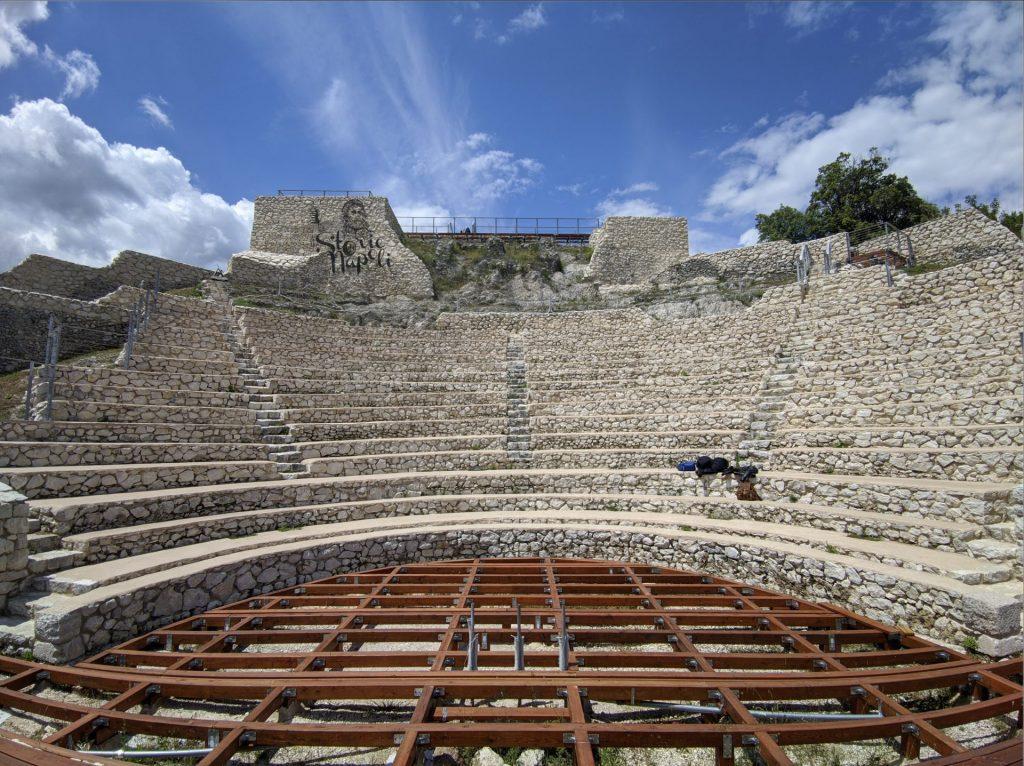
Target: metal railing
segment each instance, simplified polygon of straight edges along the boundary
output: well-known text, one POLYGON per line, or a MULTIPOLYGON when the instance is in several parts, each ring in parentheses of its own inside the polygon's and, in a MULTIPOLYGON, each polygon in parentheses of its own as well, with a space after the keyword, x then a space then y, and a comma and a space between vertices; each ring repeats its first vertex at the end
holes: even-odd
POLYGON ((328 189, 277 189, 277 196, 302 196, 325 197, 331 196, 352 197, 373 196, 372 191, 368 190, 350 190, 328 189))
POLYGON ((581 237, 589 235, 595 229, 601 226, 601 219, 596 217, 514 217, 484 216, 402 216, 397 218, 404 233, 411 234, 469 235, 517 235, 558 237, 563 236, 581 237))
POLYGON ((39 402, 46 400, 42 420, 53 421, 53 403, 62 336, 69 332, 72 337, 82 333, 118 343, 124 337, 123 349, 119 360, 123 368, 129 368, 134 347, 142 333, 147 329, 150 319, 158 304, 160 277, 157 271, 153 287, 143 289, 143 293, 127 311, 127 330, 123 336, 110 330, 82 325, 72 321, 62 320, 52 313, 48 316, 46 340, 42 362, 28 359, 27 381, 24 402, 24 419, 31 419, 36 402, 37 388, 44 386, 39 402))

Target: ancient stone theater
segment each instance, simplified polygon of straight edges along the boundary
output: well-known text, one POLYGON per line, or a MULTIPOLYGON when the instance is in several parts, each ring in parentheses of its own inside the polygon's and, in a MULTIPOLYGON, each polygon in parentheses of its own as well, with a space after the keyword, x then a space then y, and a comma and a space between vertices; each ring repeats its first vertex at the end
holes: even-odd
POLYGON ((320 193, 258 197, 249 249, 235 254, 223 274, 127 249, 101 269, 35 253, 0 278, 0 356, 4 364, 0 459, 0 764, 362 764, 496 766, 1008 764, 1020 762, 1022 691, 1022 329, 1024 248, 1018 235, 971 208, 911 228, 839 233, 806 243, 772 242, 716 253, 690 253, 687 219, 622 217, 593 222, 400 220, 382 196, 320 193))

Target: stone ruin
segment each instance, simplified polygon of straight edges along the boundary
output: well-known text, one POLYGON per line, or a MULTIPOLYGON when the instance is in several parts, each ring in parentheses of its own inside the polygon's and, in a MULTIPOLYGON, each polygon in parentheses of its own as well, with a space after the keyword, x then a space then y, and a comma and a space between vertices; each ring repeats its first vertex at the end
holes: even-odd
POLYGON ((433 294, 430 273, 421 260, 403 244, 400 228, 387 199, 382 197, 319 197, 263 196, 256 199, 250 250, 232 256, 228 271, 232 279, 239 282, 363 298, 382 299, 397 295, 429 299, 433 294))
MULTIPOLYGON (((568 748, 584 763, 609 740, 601 705, 635 702, 617 684, 607 671, 626 661, 601 647, 628 638, 585 609, 612 591, 651 632, 630 672, 664 680, 664 698, 705 706, 704 715, 671 735, 677 746, 709 748, 716 763, 732 763, 732 737, 770 764, 807 763, 782 729, 753 729, 746 708, 729 720, 721 711, 766 696, 788 706, 794 684, 829 713, 912 762, 920 752, 949 756, 1014 735, 1021 705, 1019 658, 1020 653, 1024 452, 1021 330, 1024 246, 967 212, 910 230, 918 260, 945 267, 921 275, 842 265, 839 234, 831 243, 838 270, 813 269, 806 285, 791 278, 796 245, 780 243, 709 255, 687 253, 685 221, 609 220, 595 238, 591 277, 634 281, 685 268, 790 277, 706 333, 704 321, 660 319, 638 307, 603 311, 446 313, 424 328, 370 326, 233 304, 230 281, 204 278, 201 298, 161 294, 116 367, 57 362, 36 384, 32 411, 4 421, 0 463, 2 642, 30 658, 0 658, 6 707, 29 711, 46 678, 119 696, 99 717, 95 703, 54 702, 66 718, 27 733, 22 712, 0 725, 0 757, 9 731, 100 752, 115 734, 138 750, 152 731, 130 704, 168 716, 195 709, 195 698, 226 699, 221 684, 261 682, 247 706, 219 709, 202 729, 164 722, 174 742, 206 738, 207 725, 219 732, 208 753, 310 735, 288 723, 313 721, 341 742, 352 726, 316 718, 314 690, 357 696, 356 682, 410 706, 413 724, 380 723, 379 756, 405 765, 451 735, 430 716, 444 708, 474 746, 486 741, 491 704, 468 705, 477 660, 508 698, 533 694, 556 699, 551 721, 534 730, 538 710, 509 712, 525 746, 568 748), (435 597, 451 621, 426 628, 432 648, 421 657, 407 631, 363 644, 357 630, 401 630, 393 609, 415 609, 435 597), (675 465, 705 454, 758 465, 757 500, 739 500, 734 478, 681 473, 675 465), (535 687, 526 692, 511 673, 516 604, 531 632, 524 658, 535 687), (466 641, 471 629, 488 634, 476 660, 466 641), (316 617, 323 602, 353 613, 343 618, 316 617), (971 736, 947 727, 952 720, 975 721, 971 736), (569 628, 557 626, 562 599, 568 603, 569 628), (76 670, 44 665, 90 658, 76 670), (299 654, 285 631, 303 630, 299 654), (546 567, 543 584, 520 573, 546 567), (563 719, 559 693, 574 704, 563 719), (50 387, 51 416, 39 406, 50 387)), ((313 288, 421 295, 431 290, 425 266, 402 245, 386 199, 366 198, 355 214, 345 199, 259 198, 251 250, 233 257, 229 279, 275 281, 278 270, 291 270, 313 288)), ((121 284, 104 300, 123 309, 139 298, 139 288, 121 284)), ((869 763, 877 752, 834 750, 837 763, 869 763)), ((7 287, 3 295, 102 305, 7 287)), ((832 742, 836 727, 817 725, 801 742, 832 742)), ((828 243, 809 245, 816 266, 828 243)))

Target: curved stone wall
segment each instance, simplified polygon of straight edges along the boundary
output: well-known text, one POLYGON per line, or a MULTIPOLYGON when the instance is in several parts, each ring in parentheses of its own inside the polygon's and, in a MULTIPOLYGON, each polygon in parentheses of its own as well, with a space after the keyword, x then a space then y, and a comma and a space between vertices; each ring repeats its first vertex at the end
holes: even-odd
POLYGON ((236 600, 339 573, 412 562, 477 557, 561 557, 606 558, 693 569, 787 591, 803 597, 841 602, 864 614, 953 641, 981 633, 980 645, 1018 634, 1016 599, 1012 591, 972 591, 957 581, 944 578, 939 586, 906 572, 898 579, 886 573, 883 566, 863 567, 851 558, 848 566, 816 560, 813 551, 792 544, 759 547, 756 543, 689 538, 686 532, 633 531, 616 527, 577 529, 568 524, 537 526, 511 524, 504 526, 408 532, 375 532, 242 552, 187 566, 187 573, 170 580, 156 572, 128 593, 118 593, 114 584, 65 601, 36 618, 35 656, 45 661, 65 662, 175 620, 236 600))

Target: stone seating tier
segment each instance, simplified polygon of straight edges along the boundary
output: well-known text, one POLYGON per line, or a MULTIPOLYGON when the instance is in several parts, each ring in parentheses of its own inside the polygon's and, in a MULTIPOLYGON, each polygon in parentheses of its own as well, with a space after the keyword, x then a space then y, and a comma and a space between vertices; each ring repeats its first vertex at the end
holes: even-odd
POLYGON ((793 286, 771 288, 748 309, 724 319, 714 339, 693 332, 693 320, 657 321, 637 310, 535 315, 442 315, 432 329, 358 327, 339 321, 230 306, 216 282, 207 301, 179 299, 160 304, 126 370, 59 369, 57 403, 63 422, 10 423, 0 455, 13 479, 30 488, 32 588, 11 609, 33 618, 36 654, 68 657, 215 603, 373 562, 469 555, 585 555, 680 564, 826 598, 953 642, 975 635, 982 649, 1000 655, 1020 648, 1019 541, 1022 499, 1021 355, 1016 335, 1021 309, 1022 257, 1004 253, 922 276, 899 275, 890 289, 879 267, 814 276, 806 297, 793 286), (703 453, 757 461, 761 501, 737 502, 731 482, 679 474, 673 463, 703 453), (51 467, 24 465, 41 454, 51 467), (56 464, 64 444, 73 462, 56 464))
MULTIPOLYGON (((212 487, 200 486, 30 501, 30 506, 47 531, 63 534, 224 512, 260 509, 264 507, 412 496, 426 494, 478 494, 540 492, 572 492, 689 495, 704 492, 704 484, 695 478, 684 478, 672 467, 619 469, 579 468, 411 472, 242 483, 212 487)), ((982 524, 1010 521, 1014 482, 966 482, 911 478, 765 471, 761 476, 759 492, 763 498, 841 505, 850 509, 916 515, 982 524)), ((720 486, 717 491, 723 494, 729 490, 720 486)))
POLYGON ((686 566, 711 573, 738 572, 743 580, 776 582, 823 600, 841 588, 858 611, 957 640, 978 635, 980 650, 1005 654, 1008 643, 1004 638, 1019 613, 1011 585, 971 585, 944 575, 907 569, 790 542, 636 525, 626 526, 588 522, 527 523, 517 519, 508 523, 468 520, 458 524, 434 524, 430 517, 396 517, 351 523, 331 537, 293 541, 290 533, 265 533, 269 537, 254 549, 242 549, 233 541, 226 550, 220 541, 209 542, 183 559, 181 549, 166 550, 145 575, 126 578, 75 596, 50 595, 26 605, 32 613, 58 615, 61 619, 37 620, 36 656, 49 661, 61 661, 137 635, 168 620, 183 617, 199 609, 271 590, 279 583, 294 584, 335 571, 354 569, 357 562, 380 566, 389 561, 471 558, 495 550, 518 556, 551 555, 593 557, 601 551, 625 560, 686 566))

